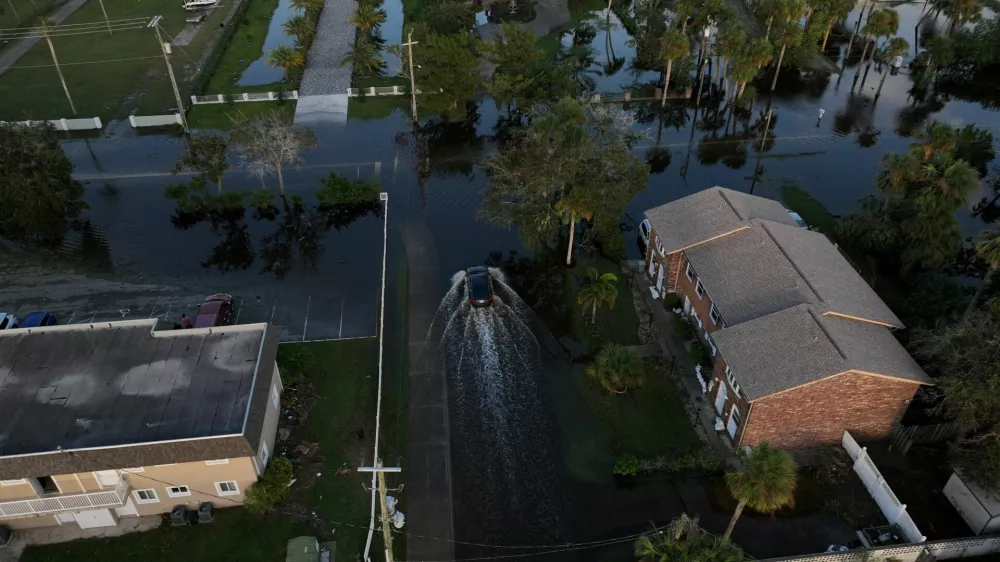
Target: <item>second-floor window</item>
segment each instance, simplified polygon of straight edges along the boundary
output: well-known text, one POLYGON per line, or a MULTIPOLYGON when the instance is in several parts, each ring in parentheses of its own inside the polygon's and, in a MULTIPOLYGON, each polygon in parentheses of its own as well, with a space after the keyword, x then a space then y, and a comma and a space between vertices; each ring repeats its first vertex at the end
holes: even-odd
POLYGON ((738 383, 736 381, 731 368, 727 365, 725 371, 728 383, 731 387, 736 395, 739 396, 741 395, 741 390, 738 383))
POLYGON ((710 319, 713 325, 717 325, 720 320, 720 316, 714 304, 710 307, 710 319))
POLYGON ((703 298, 705 291, 704 287, 700 280, 701 279, 699 279, 696 284, 695 291, 699 299, 703 298))
POLYGON ((695 276, 694 272, 690 264, 691 263, 687 263, 685 275, 689 281, 694 282, 695 276))
POLYGON ((731 410, 730 420, 732 421, 734 425, 738 427, 741 422, 741 417, 738 406, 734 404, 731 410))

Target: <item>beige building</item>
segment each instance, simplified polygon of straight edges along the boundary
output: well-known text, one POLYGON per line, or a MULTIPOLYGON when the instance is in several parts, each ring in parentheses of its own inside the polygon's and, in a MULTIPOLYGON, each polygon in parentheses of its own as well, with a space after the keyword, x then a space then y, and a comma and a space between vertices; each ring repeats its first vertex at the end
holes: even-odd
POLYGON ((244 493, 266 467, 274 446, 282 386, 275 360, 280 330, 266 324, 179 330, 157 330, 156 319, 0 331, 0 524, 14 529, 69 524, 84 528, 113 526, 123 517, 165 513, 182 504, 193 511, 205 502, 222 509, 241 504, 244 493))

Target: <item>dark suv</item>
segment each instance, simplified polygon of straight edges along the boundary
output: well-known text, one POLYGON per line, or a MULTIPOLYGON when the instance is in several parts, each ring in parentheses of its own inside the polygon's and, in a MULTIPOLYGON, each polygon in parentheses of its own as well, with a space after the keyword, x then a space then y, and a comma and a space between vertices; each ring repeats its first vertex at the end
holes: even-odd
POLYGON ((469 301, 473 307, 488 307, 492 305, 493 301, 493 292, 492 279, 487 268, 482 266, 471 267, 466 270, 469 301))

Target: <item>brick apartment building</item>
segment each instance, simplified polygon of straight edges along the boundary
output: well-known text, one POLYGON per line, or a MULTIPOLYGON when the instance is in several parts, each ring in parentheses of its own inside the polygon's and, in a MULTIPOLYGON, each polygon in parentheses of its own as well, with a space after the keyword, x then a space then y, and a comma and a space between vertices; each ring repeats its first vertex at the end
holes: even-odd
POLYGON ((717 186, 645 212, 651 226, 645 268, 657 293, 672 292, 681 296, 683 311, 713 355, 713 369, 708 382, 709 396, 734 446, 753 445, 761 441, 791 449, 838 443, 845 428, 860 438, 874 439, 887 435, 927 376, 890 332, 903 324, 823 234, 799 227, 779 203, 717 186))
POLYGON ((203 501, 221 509, 241 504, 244 492, 264 469, 274 446, 282 386, 275 360, 280 330, 266 324, 180 330, 156 330, 156 319, 0 331, 0 524, 14 529, 69 524, 84 528, 113 526, 123 517, 165 513, 182 504, 195 511, 203 501))

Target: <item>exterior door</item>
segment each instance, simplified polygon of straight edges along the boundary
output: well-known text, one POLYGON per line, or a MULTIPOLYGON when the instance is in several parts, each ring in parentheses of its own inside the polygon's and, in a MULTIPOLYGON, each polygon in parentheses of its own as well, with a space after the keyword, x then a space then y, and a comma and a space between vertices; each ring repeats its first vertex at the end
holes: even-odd
POLYGON ((730 416, 727 426, 727 430, 731 438, 734 439, 738 428, 736 421, 736 416, 735 411, 736 409, 734 405, 733 411, 730 416))
POLYGON ((73 513, 60 513, 55 515, 56 520, 60 525, 66 523, 75 523, 75 518, 73 513))
POLYGON ((664 276, 664 268, 662 264, 658 267, 657 280, 657 286, 656 284, 657 292, 662 295, 662 291, 664 276))
POLYGON ((103 470, 94 473, 100 485, 106 488, 117 486, 119 475, 116 470, 103 470))
POLYGON ((718 389, 715 404, 715 408, 720 415, 720 417, 723 413, 726 399, 727 395, 727 387, 725 383, 720 382, 718 385, 718 389))
POLYGON ((656 264, 654 259, 653 258, 653 253, 651 249, 650 252, 650 259, 648 273, 649 276, 652 277, 654 273, 656 264))
POLYGON ((78 512, 73 514, 76 521, 81 529, 107 527, 114 527, 117 523, 117 519, 110 509, 100 509, 98 510, 91 510, 78 512))
POLYGON ((115 508, 116 513, 120 516, 137 516, 138 514, 135 504, 130 496, 126 503, 124 507, 115 508))
POLYGON ((688 296, 686 294, 684 297, 684 301, 683 310, 685 315, 690 314, 692 307, 691 301, 690 301, 688 296))

